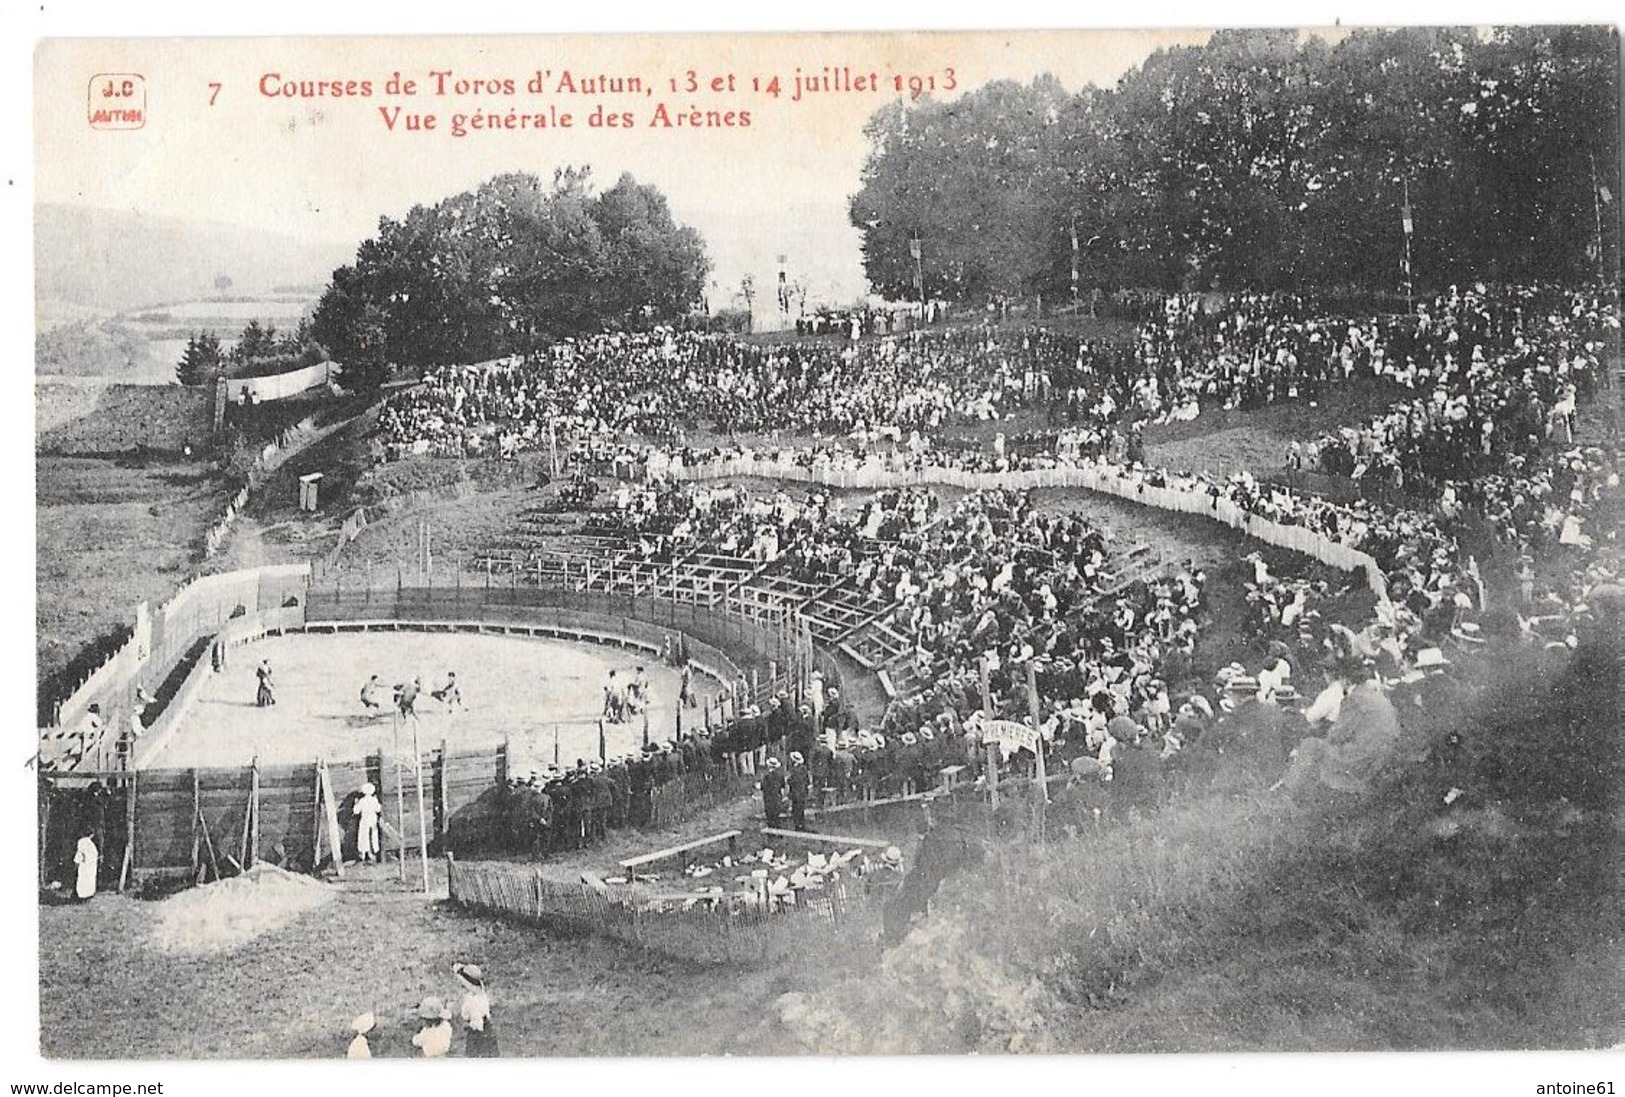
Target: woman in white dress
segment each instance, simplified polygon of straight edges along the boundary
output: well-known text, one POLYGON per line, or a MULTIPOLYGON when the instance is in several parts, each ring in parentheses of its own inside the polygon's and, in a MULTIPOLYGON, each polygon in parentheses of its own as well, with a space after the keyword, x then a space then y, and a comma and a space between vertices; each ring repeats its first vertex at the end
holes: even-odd
POLYGON ((77 869, 75 893, 78 900, 83 901, 90 899, 96 893, 99 862, 99 852, 95 842, 93 832, 87 830, 78 841, 74 857, 74 861, 77 869))

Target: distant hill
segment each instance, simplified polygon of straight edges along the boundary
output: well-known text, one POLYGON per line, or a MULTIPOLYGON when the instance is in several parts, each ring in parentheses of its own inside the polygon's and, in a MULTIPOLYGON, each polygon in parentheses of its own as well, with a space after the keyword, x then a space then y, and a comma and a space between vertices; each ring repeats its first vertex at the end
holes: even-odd
POLYGON ((218 294, 217 277, 230 278, 230 294, 259 294, 290 286, 326 285, 333 269, 353 258, 356 242, 334 241, 311 242, 271 232, 210 221, 157 216, 137 212, 41 203, 35 210, 36 250, 36 306, 42 325, 84 313, 80 310, 114 313, 218 294))

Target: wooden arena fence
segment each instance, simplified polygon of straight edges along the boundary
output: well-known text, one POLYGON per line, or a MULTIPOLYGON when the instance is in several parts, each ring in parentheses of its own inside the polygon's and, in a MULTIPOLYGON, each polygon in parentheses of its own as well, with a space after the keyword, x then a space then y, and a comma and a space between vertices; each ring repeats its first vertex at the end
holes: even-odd
MULTIPOLYGON (((820 665, 829 681, 834 669, 816 655, 804 621, 792 612, 685 604, 647 595, 448 582, 435 585, 433 575, 416 577, 421 585, 371 584, 338 574, 314 584, 307 565, 280 565, 205 576, 189 584, 156 611, 138 605, 133 635, 56 707, 55 719, 38 733, 41 763, 53 769, 104 772, 145 765, 158 756, 210 672, 213 644, 231 648, 271 634, 308 629, 359 630, 400 626, 515 630, 614 644, 656 658, 681 633, 697 671, 722 683, 724 700, 710 718, 723 719, 786 688, 799 699, 810 670, 820 665), (156 699, 144 709, 142 734, 131 759, 120 756, 118 744, 136 709, 138 688, 156 699), (100 734, 89 733, 88 709, 92 703, 101 705, 100 734)), ((653 729, 659 738, 670 738, 682 729, 653 729)), ((703 721, 708 713, 691 713, 687 718, 703 721)))
POLYGON ((59 765, 70 756, 78 759, 79 769, 114 769, 116 737, 127 729, 137 707, 138 687, 157 699, 146 710, 143 726, 151 728, 158 711, 168 710, 203 642, 251 619, 274 629, 303 621, 303 607, 309 584, 308 564, 270 566, 205 576, 190 582, 156 610, 143 603, 136 607, 133 634, 55 707, 54 718, 40 736, 41 762, 59 765), (90 704, 99 704, 103 734, 89 737, 85 732, 90 704))

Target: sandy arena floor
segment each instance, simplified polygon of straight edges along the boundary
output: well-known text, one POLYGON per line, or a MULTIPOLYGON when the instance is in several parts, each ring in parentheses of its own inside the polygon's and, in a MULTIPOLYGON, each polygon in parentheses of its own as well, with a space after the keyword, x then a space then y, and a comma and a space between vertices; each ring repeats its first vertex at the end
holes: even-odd
MULTIPOLYGON (((257 755, 264 765, 359 759, 378 750, 390 752, 396 731, 388 708, 392 684, 420 675, 426 692, 418 707, 425 750, 445 740, 450 751, 492 748, 509 738, 516 768, 552 761, 555 728, 562 762, 597 757, 597 729, 608 671, 629 679, 639 658, 611 647, 507 636, 402 632, 272 637, 233 651, 230 666, 207 682, 198 701, 162 752, 148 764, 157 768, 243 765, 257 755), (278 703, 265 709, 255 706, 256 669, 261 659, 270 660, 278 703), (385 685, 383 713, 368 713, 359 701, 360 689, 370 674, 378 674, 385 685), (456 671, 464 707, 447 708, 426 694, 445 683, 448 671, 456 671)), ((650 737, 669 738, 673 735, 679 672, 656 661, 642 661, 650 683, 650 737)), ((610 753, 634 750, 642 744, 642 717, 604 728, 610 753)), ((715 682, 696 674, 693 682, 702 698, 714 696, 715 682)), ((685 720, 700 718, 697 708, 684 713, 685 720)))

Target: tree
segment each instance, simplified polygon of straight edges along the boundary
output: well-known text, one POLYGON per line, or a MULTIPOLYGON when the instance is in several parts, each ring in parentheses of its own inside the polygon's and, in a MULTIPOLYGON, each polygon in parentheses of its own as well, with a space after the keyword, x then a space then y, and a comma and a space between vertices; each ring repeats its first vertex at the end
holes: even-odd
POLYGON ((255 318, 246 325, 230 355, 232 361, 237 364, 244 364, 273 356, 277 351, 277 341, 275 327, 268 325, 263 325, 255 318))
POLYGON ((177 381, 183 385, 195 385, 212 384, 224 371, 224 359, 219 338, 212 332, 195 333, 189 337, 182 357, 177 366, 177 381))
POLYGON ((606 322, 632 328, 651 315, 672 319, 688 313, 701 298, 710 267, 701 237, 693 228, 675 223, 664 195, 654 187, 638 184, 632 175, 624 173, 613 187, 599 195, 589 209, 603 243, 604 274, 600 302, 606 322))
POLYGON ((1054 77, 1041 77, 1030 85, 998 80, 949 104, 927 98, 911 104, 898 101, 878 110, 864 128, 872 149, 863 168, 861 189, 849 201, 849 220, 862 234, 865 271, 874 291, 894 300, 916 298, 918 270, 926 295, 970 302, 1042 291, 1049 259, 1043 236, 1052 219, 1046 212, 1064 177, 1057 156, 1058 121, 1067 96, 1054 77), (921 255, 917 269, 911 243, 920 240, 921 255))
POLYGON ((1400 210, 1409 200, 1415 231, 1411 242, 1418 281, 1434 284, 1478 279, 1591 281, 1618 269, 1619 220, 1601 193, 1619 194, 1619 40, 1607 27, 1523 27, 1493 30, 1420 28, 1354 31, 1332 44, 1291 31, 1218 31, 1204 45, 1158 50, 1109 89, 1086 88, 1068 97, 1047 77, 1027 86, 997 81, 947 104, 926 100, 882 106, 864 127, 870 148, 849 213, 861 234, 865 269, 874 290, 897 300, 915 292, 910 239, 920 239, 927 292, 971 302, 998 295, 1069 292, 1075 236, 1081 280, 1101 285, 1206 288, 1356 286, 1389 293, 1397 287, 1406 244, 1400 210))
POLYGON ((549 186, 530 173, 507 173, 430 207, 416 206, 402 219, 381 218, 377 234, 359 246, 354 262, 336 271, 311 318, 310 335, 344 367, 348 384, 381 384, 393 365, 415 370, 446 363, 477 361, 530 350, 553 339, 608 328, 642 327, 682 319, 700 298, 709 266, 699 234, 673 220, 663 194, 624 175, 611 190, 595 195, 588 168, 557 170, 549 186))

